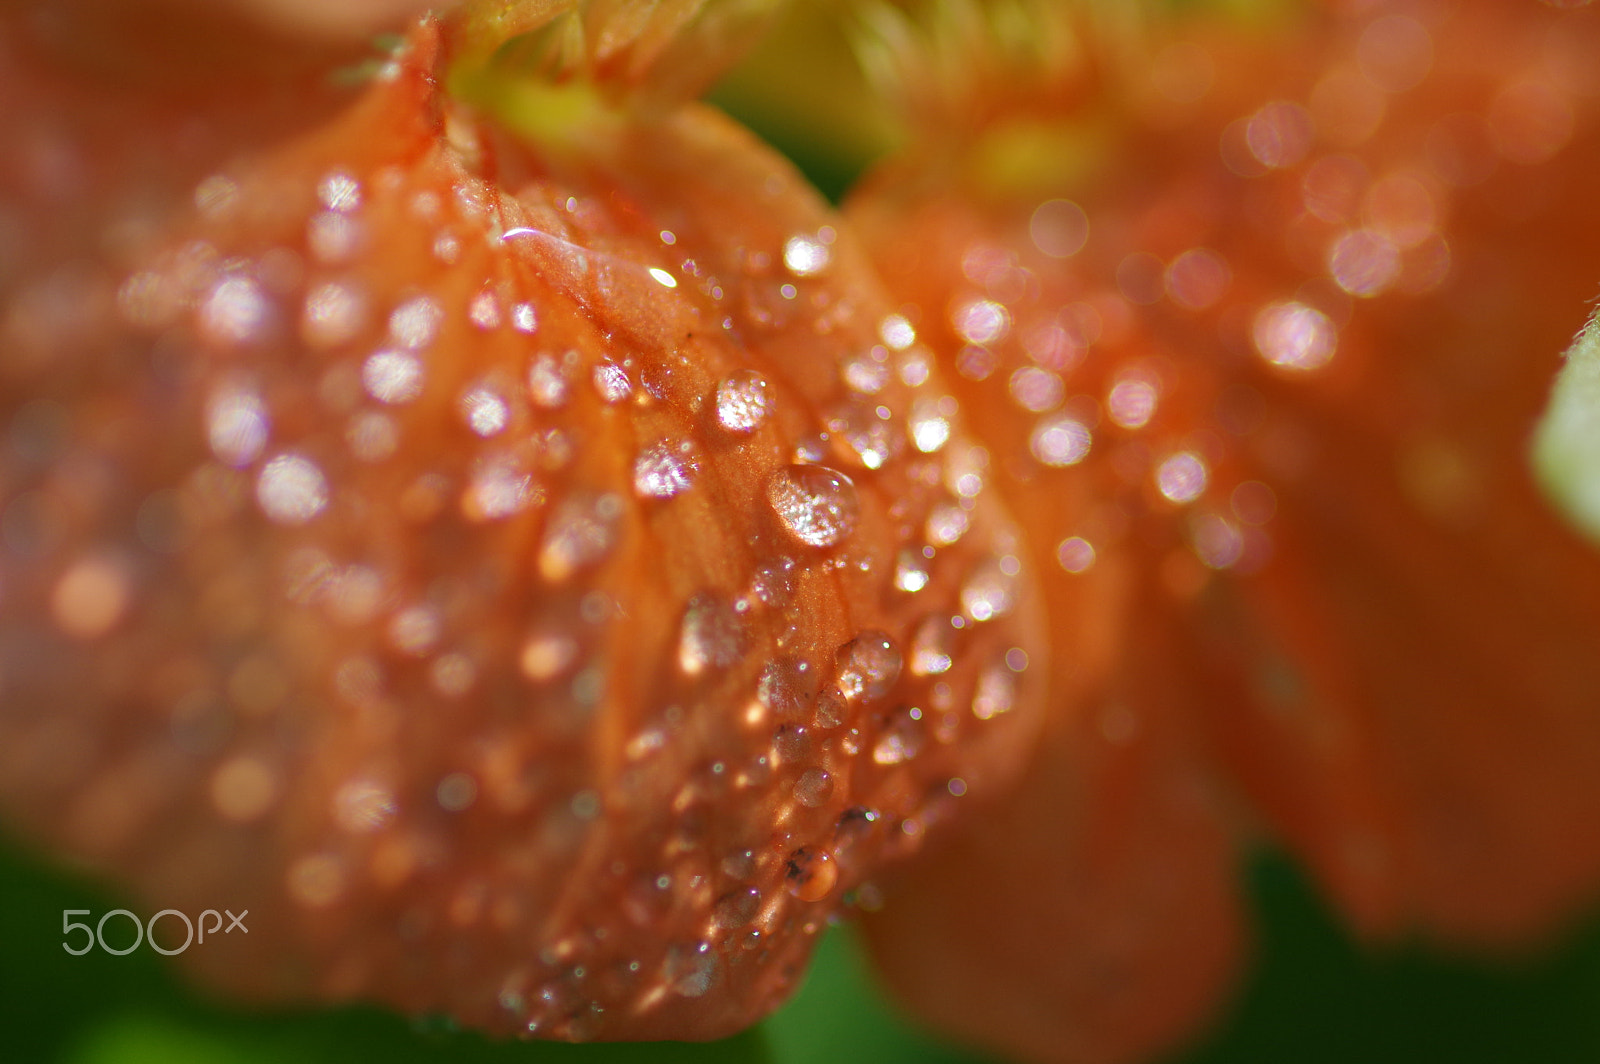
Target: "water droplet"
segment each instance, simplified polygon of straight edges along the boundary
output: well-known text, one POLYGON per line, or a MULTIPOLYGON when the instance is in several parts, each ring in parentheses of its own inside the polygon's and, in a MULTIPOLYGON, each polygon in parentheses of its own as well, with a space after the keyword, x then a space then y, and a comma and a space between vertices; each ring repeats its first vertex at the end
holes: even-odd
POLYGON ((949 616, 934 614, 924 619, 919 625, 913 637, 908 665, 909 671, 916 676, 938 675, 949 671, 953 664, 955 629, 951 628, 949 616))
POLYGON ((1004 664, 996 663, 985 668, 979 675, 971 707, 973 713, 978 719, 986 721, 1014 709, 1016 698, 1016 674, 1004 664))
POLYGON ((294 525, 304 524, 323 512, 328 502, 328 484, 320 468, 308 459, 296 454, 284 454, 273 458, 264 468, 257 479, 256 492, 258 503, 270 519, 281 524, 294 525))
POLYGON ((960 597, 964 613, 975 622, 983 623, 1008 613, 1015 604, 1016 579, 1014 573, 1008 573, 999 558, 989 557, 979 564, 961 589, 960 597))
POLYGON ((364 388, 374 399, 387 404, 399 404, 412 401, 421 393, 423 381, 422 363, 415 356, 405 352, 386 350, 372 355, 363 363, 362 380, 364 388))
POLYGON ((1252 155, 1263 165, 1271 169, 1281 169, 1293 166, 1302 160, 1310 149, 1315 135, 1315 126, 1309 111, 1294 102, 1278 101, 1266 105, 1248 120, 1245 130, 1246 143, 1252 155))
POLYGON ((970 514, 958 502, 945 502, 934 506, 925 523, 924 533, 928 541, 936 547, 953 545, 961 539, 970 526, 970 514))
POLYGON ((957 305, 951 313, 951 321, 958 334, 970 344, 981 346, 997 343, 1005 337, 1010 328, 1010 314, 1002 304, 989 299, 980 299, 957 305))
POLYGON ((1357 47, 1357 58, 1362 71, 1373 84, 1389 93, 1403 92, 1421 83, 1427 76, 1433 64, 1433 41, 1430 33, 1420 22, 1407 16, 1395 14, 1376 18, 1363 32, 1357 47))
POLYGON ((757 696, 762 705, 780 718, 791 719, 801 717, 816 698, 820 680, 816 669, 806 660, 790 655, 783 655, 767 663, 758 681, 757 696))
POLYGON ((690 443, 662 440, 646 448, 638 455, 634 466, 633 481, 635 491, 640 497, 671 498, 689 489, 699 469, 699 460, 690 443))
POLYGON ((894 582, 897 589, 910 593, 921 591, 929 583, 930 577, 925 560, 920 553, 907 549, 898 552, 894 582))
POLYGON ((902 707, 892 715, 875 742, 872 751, 873 762, 880 765, 896 765, 912 759, 921 752, 925 739, 925 730, 920 720, 920 711, 902 707))
POLYGON ((1179 452, 1164 459, 1156 470, 1156 483, 1161 494, 1172 503, 1187 504, 1197 500, 1205 491, 1208 479, 1208 471, 1204 462, 1193 452, 1179 452))
POLYGON ((1388 289, 1399 277, 1401 266, 1399 249, 1386 235, 1370 229, 1359 229, 1344 234, 1333 244, 1328 257, 1328 269, 1335 282, 1346 292, 1359 298, 1371 298, 1388 289))
POLYGON ((936 453, 945 446, 949 439, 952 431, 942 400, 923 397, 914 401, 909 414, 908 425, 912 441, 917 450, 927 454, 936 453))
POLYGON ((681 621, 678 654, 679 665, 687 676, 698 676, 710 668, 723 669, 737 663, 745 652, 747 636, 744 620, 729 601, 713 594, 697 594, 689 600, 681 621))
POLYGON ((1063 570, 1069 573, 1076 574, 1084 572, 1094 564, 1096 553, 1092 544, 1082 537, 1074 536, 1062 540, 1057 546, 1056 555, 1058 563, 1063 570))
POLYGON ((491 437, 500 433, 507 427, 509 410, 505 400, 491 388, 479 385, 466 391, 460 399, 461 412, 471 430, 480 437, 491 437))
POLYGON ((548 581, 559 584, 575 572, 603 560, 614 546, 618 521, 622 513, 621 500, 614 494, 566 499, 555 509, 546 528, 538 560, 540 573, 548 581))
POLYGON ((862 395, 876 395, 888 384, 891 374, 886 352, 881 348, 873 348, 868 351, 847 356, 840 364, 841 377, 848 388, 862 395))
POLYGON ((797 235, 789 238, 785 243, 783 256, 786 267, 797 277, 809 277, 822 272, 828 265, 830 258, 830 249, 824 244, 805 235, 797 235))
POLYGON ((734 930, 746 927, 753 923, 760 911, 762 899, 759 891, 752 887, 740 887, 723 895, 714 905, 712 916, 716 926, 724 930, 734 930))
POLYGON ((766 492, 768 503, 788 533, 801 543, 814 548, 825 548, 837 545, 851 534, 859 517, 859 502, 854 484, 842 474, 825 467, 793 465, 778 469, 767 479, 766 492))
POLYGON ((833 779, 829 773, 821 769, 814 768, 806 771, 797 779, 794 788, 794 796, 800 804, 809 808, 816 808, 825 804, 832 795, 835 788, 833 779))
POLYGON ((1244 538, 1239 528, 1231 522, 1215 514, 1204 514, 1196 518, 1191 528, 1191 541, 1196 555, 1204 565, 1215 570, 1227 569, 1236 564, 1244 553, 1244 538))
POLYGON ((52 616, 59 628, 68 635, 82 639, 94 639, 109 632, 121 618, 130 602, 131 590, 128 579, 121 566, 104 558, 90 558, 78 562, 66 570, 54 587, 51 599, 52 616))
POLYGON ((1199 311, 1213 306, 1222 298, 1231 282, 1231 271, 1226 262, 1218 253, 1206 248, 1195 248, 1181 254, 1167 267, 1165 279, 1166 291, 1173 301, 1187 309, 1199 311))
POLYGON ((794 591, 794 561, 786 556, 762 562, 757 567, 751 581, 751 591, 759 601, 770 608, 777 609, 787 604, 794 591))
POLYGON ((463 772, 455 772, 447 775, 440 781, 435 790, 435 799, 440 807, 449 812, 461 812, 471 807, 476 800, 478 790, 477 783, 471 775, 463 772))
POLYGON ((542 354, 533 359, 528 372, 529 396, 537 406, 548 409, 558 409, 566 403, 569 392, 569 386, 561 361, 549 354, 542 354))
POLYGON ((809 902, 820 901, 832 891, 838 880, 838 868, 828 851, 806 847, 798 850, 790 855, 786 864, 785 878, 789 892, 801 900, 809 902))
POLYGON ((615 404, 625 400, 632 394, 632 384, 625 369, 616 363, 602 362, 595 366, 592 376, 594 385, 604 403, 615 404))
POLYGON ((1334 354, 1337 332, 1331 320, 1321 312, 1298 302, 1268 304, 1257 316, 1253 328, 1253 338, 1258 351, 1273 365, 1296 370, 1314 370, 1326 364, 1334 354))
POLYGON ((210 292, 200 310, 200 327, 206 337, 216 343, 243 345, 259 338, 270 323, 271 306, 265 293, 255 281, 246 277, 234 276, 219 282, 210 292))
POLYGON ((1110 391, 1107 401, 1107 412, 1113 423, 1125 429, 1137 430, 1148 424, 1155 412, 1158 400, 1157 390, 1152 383, 1139 377, 1120 378, 1110 391))
POLYGON ((871 704, 887 696, 899 679, 903 664, 902 654, 891 637, 881 630, 866 630, 840 648, 836 658, 836 686, 845 699, 871 704))
POLYGON ((493 291, 486 289, 474 296, 469 306, 469 320, 477 327, 486 331, 498 328, 501 323, 501 310, 499 300, 493 291))
POLYGON ((468 487, 462 499, 462 511, 472 521, 489 521, 502 519, 523 511, 541 496, 535 486, 533 476, 521 468, 511 458, 500 456, 485 462, 474 470, 468 487))
POLYGON ((318 184, 317 193, 319 201, 325 209, 343 213, 349 213, 359 208, 362 201, 361 187, 357 179, 346 171, 333 171, 324 176, 318 184))
POLYGON ((1090 229, 1088 215, 1078 204, 1066 199, 1052 199, 1040 204, 1030 217, 1029 234, 1035 246, 1047 256, 1058 259, 1068 258, 1078 253, 1086 245, 1090 229))
POLYGON ((512 316, 512 323, 515 330, 529 335, 537 330, 537 318, 534 306, 529 303, 518 303, 513 307, 512 316))
POLYGON ((911 324, 902 314, 889 314, 879 323, 879 336, 888 347, 895 351, 904 351, 916 342, 916 334, 911 324))
POLYGON ((1022 409, 1034 413, 1043 413, 1059 405, 1064 395, 1065 389, 1062 379, 1055 374, 1034 366, 1025 366, 1015 371, 1009 379, 1008 388, 1013 399, 1022 409))
POLYGON ((414 350, 425 348, 433 342, 443 318, 443 312, 434 300, 426 296, 419 296, 408 301, 394 310, 389 319, 389 331, 394 340, 402 346, 414 350))
POLYGON ((834 439, 845 445, 845 456, 865 468, 878 469, 894 458, 903 444, 891 423, 879 417, 873 407, 857 402, 851 402, 836 410, 826 421, 827 429, 834 439))
POLYGON ((333 348, 351 341, 365 328, 367 321, 367 306, 365 300, 358 291, 342 284, 330 282, 316 286, 308 293, 304 303, 301 322, 301 336, 309 346, 326 349, 333 348))
POLYGON ((207 404, 206 419, 210 447, 219 460, 231 466, 242 467, 256 461, 264 447, 268 436, 268 416, 261 398, 254 391, 226 390, 213 395, 207 404))
POLYGON ((377 830, 393 819, 398 810, 398 803, 390 790, 374 782, 366 780, 356 780, 345 783, 334 795, 334 818, 344 829, 353 833, 369 833, 377 830))
POLYGON ((752 370, 739 370, 720 382, 717 388, 715 401, 718 423, 727 431, 741 435, 753 432, 765 422, 770 414, 773 400, 770 385, 759 372, 752 370))

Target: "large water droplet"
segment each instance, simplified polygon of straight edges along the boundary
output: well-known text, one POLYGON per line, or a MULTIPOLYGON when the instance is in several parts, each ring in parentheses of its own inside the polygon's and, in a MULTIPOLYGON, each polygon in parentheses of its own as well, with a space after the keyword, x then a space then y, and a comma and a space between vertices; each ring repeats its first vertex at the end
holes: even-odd
POLYGON ((835 786, 831 775, 822 769, 813 768, 808 770, 797 779, 794 788, 794 794, 797 801, 808 808, 816 808, 822 806, 833 794, 835 786))
POLYGON ((859 516, 859 502, 854 484, 844 475, 826 467, 793 465, 776 470, 768 479, 766 493, 769 504, 787 531, 802 544, 817 548, 836 546, 853 532, 859 516))

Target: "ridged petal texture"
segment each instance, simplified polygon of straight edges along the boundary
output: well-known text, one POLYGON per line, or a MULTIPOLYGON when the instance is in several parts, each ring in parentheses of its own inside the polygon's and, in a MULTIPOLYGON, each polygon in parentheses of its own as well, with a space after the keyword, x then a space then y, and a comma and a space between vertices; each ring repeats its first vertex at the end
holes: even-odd
POLYGON ((269 100, 217 101, 210 126, 161 95, 55 83, 47 46, 16 20, 6 25, 4 141, 30 146, 0 163, 9 240, 4 291, 3 595, 0 599, 0 808, 12 830, 108 877, 150 910, 249 909, 249 936, 218 937, 183 957, 208 984, 254 997, 377 1001, 412 1013, 441 1012, 486 1031, 568 1039, 715 1038, 754 1022, 793 989, 815 937, 880 864, 917 848, 952 810, 995 793, 1032 745, 1046 664, 1028 560, 933 358, 888 304, 852 238, 788 165, 711 111, 692 107, 634 125, 624 114, 585 155, 552 154, 439 97, 434 24, 426 24, 329 118, 254 139, 227 121, 269 100))

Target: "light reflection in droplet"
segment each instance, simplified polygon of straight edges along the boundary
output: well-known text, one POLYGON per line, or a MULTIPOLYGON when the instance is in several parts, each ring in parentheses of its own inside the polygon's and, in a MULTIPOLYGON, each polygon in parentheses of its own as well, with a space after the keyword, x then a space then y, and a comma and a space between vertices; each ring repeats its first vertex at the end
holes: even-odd
POLYGON ((1322 312, 1298 302, 1283 302, 1267 305, 1256 317, 1253 328, 1253 338, 1257 349, 1268 362, 1283 368, 1310 371, 1325 365, 1333 357, 1337 338, 1335 326, 1322 312))

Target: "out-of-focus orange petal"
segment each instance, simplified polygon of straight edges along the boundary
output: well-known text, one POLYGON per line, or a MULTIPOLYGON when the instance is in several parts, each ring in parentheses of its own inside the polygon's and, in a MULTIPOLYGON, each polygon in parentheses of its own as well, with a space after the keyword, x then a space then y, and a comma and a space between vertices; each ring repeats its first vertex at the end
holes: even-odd
POLYGON ((893 992, 934 1028, 954 1038, 1028 1060, 1110 1064, 1145 1059, 1190 1035, 1212 1017, 1242 961, 1242 916, 1236 891, 1236 837, 1199 753, 1195 648, 1148 577, 1126 569, 1095 578, 1102 583, 1135 584, 1131 615, 1109 608, 1098 616, 1117 633, 1117 652, 1106 673, 1087 682, 1064 667, 1075 712, 1058 713, 1021 789, 970 822, 953 841, 921 857, 890 884, 885 909, 863 920, 874 958, 893 992))
MULTIPOLYGON (((1600 211, 1585 180, 1600 160, 1591 10, 1461 3, 1427 9, 1370 4, 1229 36, 1205 30, 1148 44, 1148 62, 1124 66, 1109 47, 1031 96, 1019 92, 950 139, 919 144, 872 176, 849 207, 905 311, 950 367, 959 398, 991 448, 1037 554, 1057 565, 1047 583, 1056 651, 1057 713, 1094 713, 1081 679, 1132 667, 1175 671, 1161 709, 1183 756, 1152 772, 1209 764, 1271 833, 1299 854, 1359 929, 1391 935, 1417 929, 1465 944, 1520 944, 1572 917, 1599 887, 1600 715, 1593 712, 1600 561, 1551 514, 1526 472, 1526 441, 1565 343, 1581 323, 1600 265, 1600 211), (1086 590, 1106 567, 1136 567, 1150 588, 1107 606, 1086 590)), ((989 991, 931 960, 941 940, 930 921, 917 947, 903 934, 879 954, 925 1017, 993 1045, 1016 1047, 1011 995, 1031 994, 1032 967, 991 967, 989 991), (892 949, 918 950, 914 971, 892 949)), ((952 957, 979 952, 967 939, 1022 937, 1043 926, 1017 890, 986 927, 958 925, 952 957)), ((989 848, 989 881, 1006 882, 1036 854, 1014 813, 1015 846, 989 848)), ((1080 781, 1088 822, 1115 825, 1121 798, 1080 781)), ((977 892, 974 851, 944 869, 975 904, 977 892)), ((1065 927, 1052 946, 1068 966, 1087 934, 1065 927)), ((933 886, 911 885, 912 911, 934 916, 933 886)), ((1068 772, 1067 735, 1055 724, 1053 769, 1068 772)), ((1033 847, 1049 844, 1042 813, 1033 823, 1033 847)))

